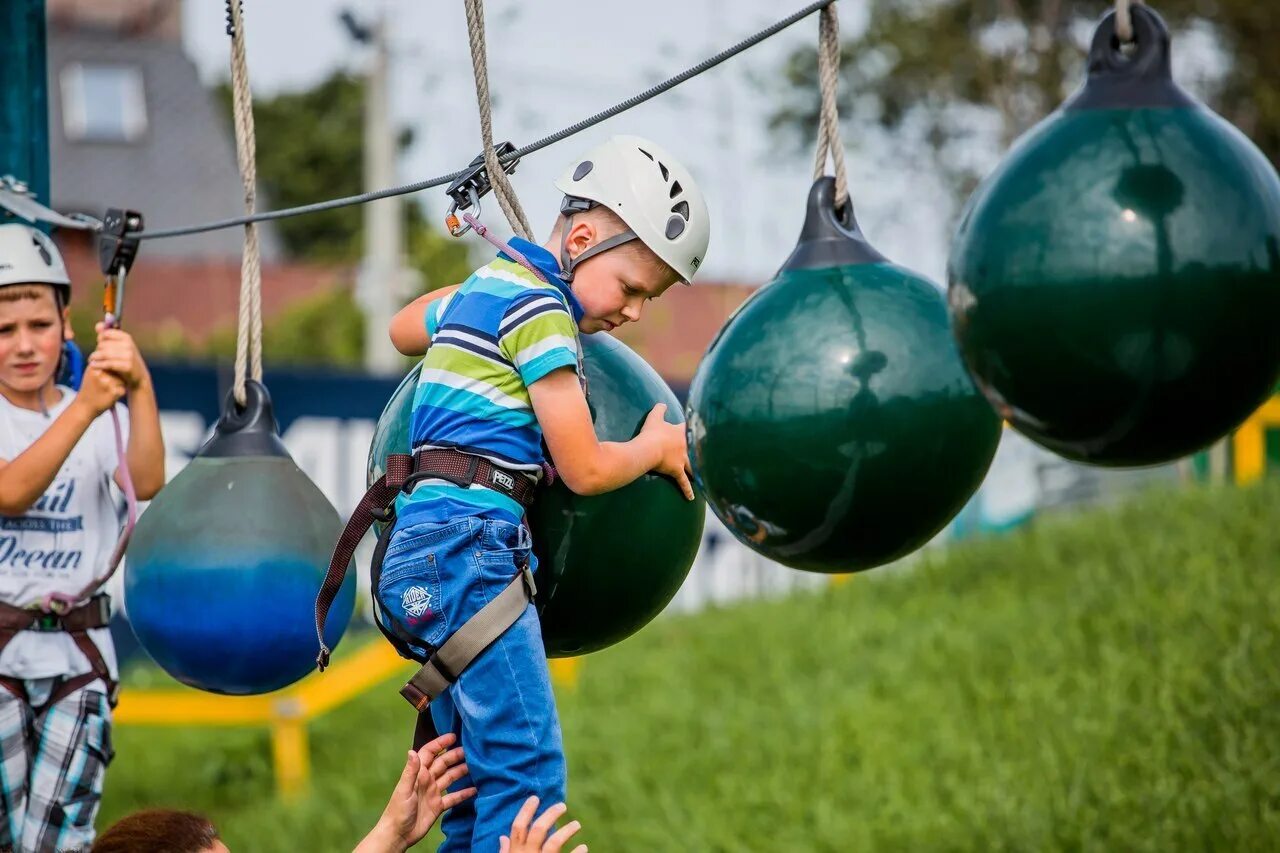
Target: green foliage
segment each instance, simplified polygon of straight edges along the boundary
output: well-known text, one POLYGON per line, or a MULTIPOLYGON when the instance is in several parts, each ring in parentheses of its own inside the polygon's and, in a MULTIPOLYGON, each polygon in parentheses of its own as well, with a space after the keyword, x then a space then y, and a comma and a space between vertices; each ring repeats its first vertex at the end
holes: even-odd
MULTIPOLYGON (((999 141, 1005 146, 1058 105, 1082 80, 1086 45, 1078 42, 1109 4, 1079 0, 1048 2, 1028 0, 923 0, 906 4, 895 0, 870 0, 869 24, 865 33, 842 43, 841 112, 845 120, 878 126, 892 133, 908 132, 923 140, 941 171, 962 197, 981 177, 963 150, 978 132, 980 113, 994 112, 999 126, 999 141)), ((1211 105, 1250 136, 1274 162, 1280 162, 1280 52, 1274 49, 1280 37, 1280 19, 1255 0, 1161 0, 1153 5, 1174 29, 1173 51, 1179 50, 1179 33, 1193 28, 1209 32, 1229 62, 1224 77, 1213 91, 1205 93, 1211 105)), ((784 62, 781 103, 772 116, 771 125, 809 143, 816 131, 818 98, 815 51, 810 47, 795 52, 784 62)))
MULTIPOLYGON (((1280 481, 1254 489, 1165 491, 1119 508, 1051 519, 1007 538, 975 542, 814 593, 660 621, 629 641, 585 660, 578 689, 562 693, 560 706, 571 771, 570 804, 592 849, 609 850, 1266 850, 1280 834, 1280 586, 1273 582, 1280 528, 1274 521, 1280 481)), ((265 735, 259 732, 122 728, 116 731, 118 758, 108 777, 103 822, 147 804, 203 808, 223 827, 232 850, 347 851, 376 818, 398 774, 413 717, 390 684, 323 718, 313 728, 314 789, 296 805, 282 806, 273 801, 265 735)))

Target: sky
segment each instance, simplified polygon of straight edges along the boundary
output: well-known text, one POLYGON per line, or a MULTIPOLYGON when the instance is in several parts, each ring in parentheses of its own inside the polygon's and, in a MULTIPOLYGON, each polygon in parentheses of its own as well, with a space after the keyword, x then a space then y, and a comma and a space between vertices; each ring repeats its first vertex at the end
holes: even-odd
MULTIPOLYGON (((812 151, 769 132, 766 119, 777 100, 770 95, 785 57, 796 47, 817 41, 816 14, 749 51, 649 102, 577 136, 527 157, 512 178, 537 236, 550 230, 560 197, 552 182, 580 153, 616 133, 651 137, 687 165, 706 193, 712 217, 712 237, 701 279, 762 284, 770 278, 795 245, 813 172, 812 151)), ((728 46, 805 5, 805 1, 724 0, 570 3, 491 0, 485 4, 490 83, 494 97, 495 139, 525 144, 622 100, 728 46)), ((399 179, 410 182, 464 167, 480 150, 480 136, 463 3, 405 0, 274 0, 246 5, 246 37, 251 80, 256 96, 307 88, 340 67, 360 72, 368 61, 368 52, 350 39, 337 16, 348 6, 363 17, 384 13, 392 23, 392 110, 397 121, 415 129, 417 142, 399 163, 399 179)), ((939 280, 944 269, 949 205, 924 161, 911 161, 878 141, 851 143, 846 129, 851 192, 863 231, 883 253, 939 280)), ((183 41, 207 82, 226 78, 229 55, 221 2, 186 3, 183 41)), ((865 26, 863 4, 840 3, 842 34, 865 26)), ((441 189, 422 193, 431 214, 441 217, 448 200, 441 189)), ((505 227, 495 204, 485 207, 489 224, 505 227)))

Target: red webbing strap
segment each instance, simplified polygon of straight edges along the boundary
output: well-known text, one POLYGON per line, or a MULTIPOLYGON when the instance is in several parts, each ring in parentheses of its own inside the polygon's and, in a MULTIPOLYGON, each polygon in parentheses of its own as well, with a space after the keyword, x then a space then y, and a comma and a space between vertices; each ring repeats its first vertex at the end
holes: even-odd
POLYGON ((322 672, 329 663, 330 650, 325 644, 323 634, 328 613, 341 587, 360 541, 376 519, 385 521, 394 500, 413 472, 413 456, 406 454, 390 454, 386 461, 386 473, 368 489, 348 521, 337 542, 323 582, 315 603, 316 632, 319 644, 318 667, 322 672))

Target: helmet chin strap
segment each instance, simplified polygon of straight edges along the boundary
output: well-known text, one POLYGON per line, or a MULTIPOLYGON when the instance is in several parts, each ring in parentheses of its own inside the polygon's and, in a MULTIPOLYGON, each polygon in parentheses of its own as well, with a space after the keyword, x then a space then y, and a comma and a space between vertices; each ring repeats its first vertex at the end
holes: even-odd
POLYGON ((589 210, 598 205, 587 200, 566 196, 561 206, 561 212, 567 217, 563 228, 560 250, 561 279, 567 284, 572 284, 574 273, 577 266, 589 258, 639 238, 634 231, 628 229, 585 249, 575 257, 571 257, 567 248, 567 240, 573 224, 574 214, 589 210))

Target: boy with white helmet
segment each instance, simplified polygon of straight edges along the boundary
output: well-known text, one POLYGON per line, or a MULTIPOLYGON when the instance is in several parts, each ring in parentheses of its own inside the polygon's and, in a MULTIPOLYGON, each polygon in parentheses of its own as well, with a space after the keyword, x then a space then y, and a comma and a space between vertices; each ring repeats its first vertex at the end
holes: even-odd
POLYGON ((109 484, 120 477, 114 430, 106 411, 127 396, 129 432, 125 458, 139 499, 150 499, 164 483, 164 456, 156 404, 146 366, 129 335, 117 329, 98 328, 98 347, 90 356, 79 393, 56 383, 64 342, 72 337, 69 317, 70 281, 56 246, 42 232, 21 223, 0 224, 0 850, 63 851, 89 849, 106 766, 111 760, 110 718, 117 675, 114 651, 108 630, 109 604, 104 594, 57 607, 57 595, 77 597, 102 574, 120 532, 117 505, 109 484))
MULTIPOLYGON (((376 588, 377 601, 394 634, 418 659, 429 657, 479 610, 535 565, 523 510, 544 467, 544 443, 564 484, 581 495, 617 490, 651 470, 670 476, 692 500, 684 427, 664 421, 664 405, 654 407, 634 440, 618 443, 598 441, 581 382, 578 335, 605 332, 641 319, 645 302, 660 297, 675 282, 689 283, 705 256, 709 232, 708 208, 691 174, 660 147, 639 137, 613 137, 575 162, 555 185, 566 194, 554 229, 544 247, 519 239, 461 284, 421 297, 397 314, 390 327, 391 340, 403 354, 425 355, 411 419, 411 443, 420 460, 436 460, 397 501, 396 518, 376 588)), ((478 796, 445 815, 443 850, 494 850, 528 796, 556 803, 565 799, 565 761, 537 613, 530 602, 516 622, 466 667, 428 707, 437 731, 458 734, 478 796)))

